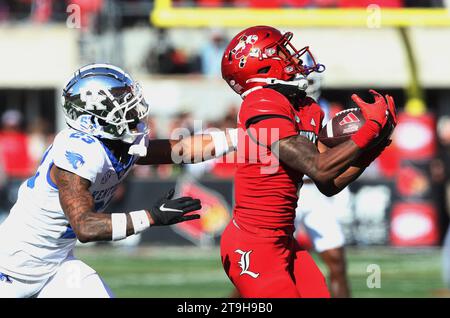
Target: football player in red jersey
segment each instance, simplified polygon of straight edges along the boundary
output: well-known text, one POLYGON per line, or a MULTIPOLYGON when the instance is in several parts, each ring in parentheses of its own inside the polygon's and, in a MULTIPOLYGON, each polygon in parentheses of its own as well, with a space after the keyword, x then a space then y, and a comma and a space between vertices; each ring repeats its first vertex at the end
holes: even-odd
POLYGON ((238 118, 238 165, 235 178, 235 206, 232 220, 223 233, 221 243, 221 258, 226 273, 243 297, 329 297, 329 293, 323 276, 310 255, 299 248, 293 237, 298 188, 304 174, 309 176, 321 192, 329 196, 336 194, 359 176, 370 162, 375 159, 388 143, 388 139, 374 141, 386 124, 390 111, 395 125, 395 106, 391 96, 383 96, 371 90, 375 103, 365 103, 357 94, 351 97, 361 109, 366 121, 363 127, 348 140, 335 147, 328 149, 317 140, 324 115, 319 105, 304 92, 307 86, 306 76, 312 72, 322 72, 325 66, 316 63, 308 47, 298 50, 291 44, 292 32, 283 33, 270 26, 257 26, 243 30, 233 38, 225 50, 222 61, 222 76, 231 88, 243 98, 238 118), (306 65, 301 61, 307 54, 313 65, 306 65))

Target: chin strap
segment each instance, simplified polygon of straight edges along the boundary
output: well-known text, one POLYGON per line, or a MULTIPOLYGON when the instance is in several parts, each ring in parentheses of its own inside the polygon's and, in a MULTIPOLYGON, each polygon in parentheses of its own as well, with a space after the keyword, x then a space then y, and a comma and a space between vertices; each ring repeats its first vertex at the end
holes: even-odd
MULTIPOLYGON (((300 90, 305 91, 308 87, 308 80, 304 77, 298 77, 293 80, 287 81, 286 81, 274 78, 252 78, 247 80, 246 83, 250 83, 255 82, 260 83, 264 83, 268 85, 272 85, 277 84, 296 87, 300 90)), ((253 88, 248 90, 244 92, 241 96, 244 97, 254 90, 263 87, 255 87, 253 88)))
POLYGON ((129 148, 128 154, 133 156, 136 155, 140 157, 145 157, 147 153, 147 148, 145 144, 145 138, 143 135, 139 143, 137 144, 131 145, 129 148))

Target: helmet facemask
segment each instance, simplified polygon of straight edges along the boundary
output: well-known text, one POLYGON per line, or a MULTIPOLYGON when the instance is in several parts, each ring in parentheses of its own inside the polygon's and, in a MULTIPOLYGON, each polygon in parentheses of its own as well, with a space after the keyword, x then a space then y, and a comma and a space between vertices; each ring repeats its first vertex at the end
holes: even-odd
MULTIPOLYGON (((258 59, 261 61, 270 59, 279 61, 278 66, 268 66, 263 66, 259 69, 257 74, 248 79, 245 83, 263 83, 273 87, 278 87, 285 86, 290 95, 297 90, 304 91, 307 89, 307 75, 313 72, 323 72, 325 69, 324 65, 316 63, 315 59, 310 51, 308 46, 298 50, 294 46, 291 42, 292 32, 287 32, 276 42, 268 45, 259 51, 258 59), (302 61, 308 61, 312 63, 306 64, 302 61)), ((244 92, 241 96, 244 97, 249 93, 259 87, 255 87, 244 92)))
POLYGON ((124 94, 120 99, 121 103, 116 99, 112 99, 112 102, 115 107, 109 113, 106 118, 102 118, 106 123, 107 125, 111 125, 112 132, 116 131, 121 136, 121 140, 126 143, 133 143, 137 137, 148 133, 148 126, 147 124, 149 111, 149 107, 143 97, 142 90, 139 84, 136 83, 131 89, 131 91, 124 94))
POLYGON ((84 115, 80 116, 77 113, 77 120, 68 120, 69 115, 65 117, 69 125, 74 126, 73 128, 84 131, 90 134, 103 138, 114 140, 119 140, 131 144, 140 136, 148 133, 147 121, 149 112, 149 107, 143 97, 142 90, 139 84, 136 83, 132 86, 127 88, 127 90, 121 94, 118 92, 111 93, 108 89, 97 88, 96 92, 97 96, 86 98, 86 96, 80 96, 80 100, 89 100, 86 106, 81 107, 74 103, 67 101, 73 109, 84 115), (90 116, 90 120, 85 119, 90 116))
POLYGON ((287 32, 273 45, 269 46, 264 49, 264 54, 269 58, 278 58, 282 61, 283 67, 283 72, 287 75, 291 75, 292 79, 296 74, 300 74, 305 77, 313 72, 323 72, 325 69, 324 65, 316 63, 315 59, 307 46, 299 50, 297 50, 291 42, 293 36, 293 32, 287 32), (307 65, 302 62, 305 60, 311 61, 311 65, 307 65))

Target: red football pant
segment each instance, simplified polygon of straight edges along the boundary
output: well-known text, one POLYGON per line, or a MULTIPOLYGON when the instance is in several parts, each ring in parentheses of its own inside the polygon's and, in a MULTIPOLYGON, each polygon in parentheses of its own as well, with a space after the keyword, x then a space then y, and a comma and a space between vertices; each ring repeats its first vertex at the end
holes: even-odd
POLYGON ((221 253, 222 263, 226 273, 243 298, 329 298, 330 295, 323 275, 308 252, 301 249, 295 239, 291 236, 260 237, 239 228, 231 221, 224 232, 221 239, 221 253))

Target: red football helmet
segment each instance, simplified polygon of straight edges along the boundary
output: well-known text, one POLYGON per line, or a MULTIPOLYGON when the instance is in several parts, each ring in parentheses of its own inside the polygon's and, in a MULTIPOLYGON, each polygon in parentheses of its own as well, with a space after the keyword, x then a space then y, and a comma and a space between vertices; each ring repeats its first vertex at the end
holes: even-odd
POLYGON ((221 64, 222 76, 234 91, 244 97, 253 90, 268 84, 280 84, 296 86, 304 91, 307 87, 307 81, 305 77, 312 72, 321 72, 326 68, 321 64, 317 64, 308 47, 305 47, 297 51, 290 41, 293 35, 291 32, 282 33, 278 30, 269 26, 253 26, 242 31, 233 38, 225 50, 221 64), (311 65, 305 65, 300 58, 306 54, 307 59, 311 61, 311 65))

